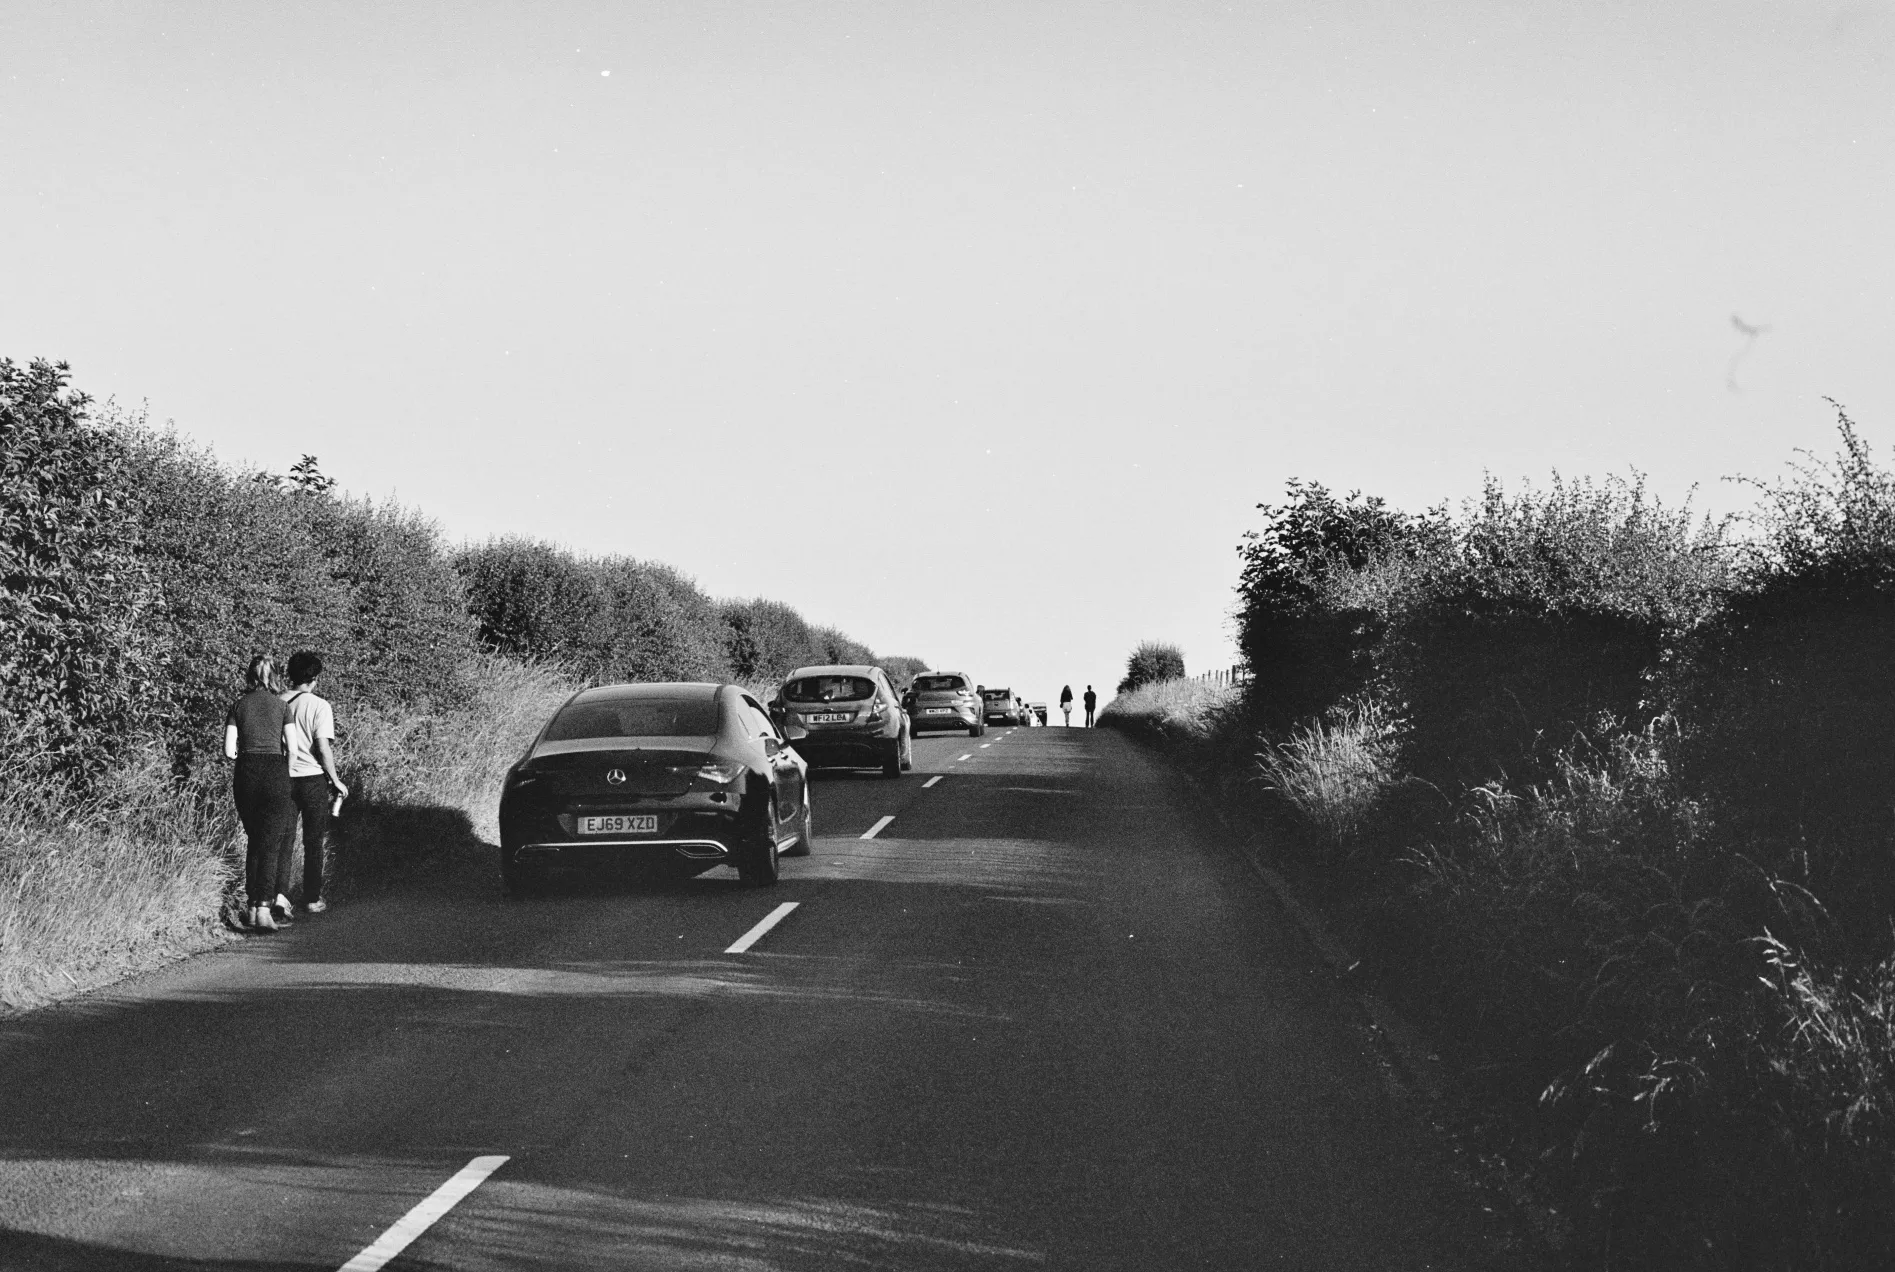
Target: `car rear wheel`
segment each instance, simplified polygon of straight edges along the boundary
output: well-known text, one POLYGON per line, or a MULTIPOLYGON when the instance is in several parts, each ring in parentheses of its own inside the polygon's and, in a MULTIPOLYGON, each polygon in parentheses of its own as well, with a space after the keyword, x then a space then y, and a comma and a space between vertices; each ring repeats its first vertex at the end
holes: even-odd
POLYGON ((884 777, 898 778, 902 771, 902 740, 898 737, 892 741, 881 767, 884 777))
POLYGON ((913 739, 913 734, 905 734, 902 739, 901 754, 901 769, 905 772, 912 771, 914 766, 913 739))
POLYGON ((776 818, 773 807, 762 820, 762 824, 751 832, 739 847, 737 855, 737 867, 740 879, 746 886, 765 887, 775 885, 779 878, 778 852, 774 838, 776 818))
POLYGON ((984 736, 986 726, 984 721, 974 725, 969 728, 969 737, 975 737, 984 736))
POLYGON ((804 857, 810 855, 813 848, 813 812, 805 791, 803 810, 796 839, 789 848, 784 851, 784 856, 804 857))

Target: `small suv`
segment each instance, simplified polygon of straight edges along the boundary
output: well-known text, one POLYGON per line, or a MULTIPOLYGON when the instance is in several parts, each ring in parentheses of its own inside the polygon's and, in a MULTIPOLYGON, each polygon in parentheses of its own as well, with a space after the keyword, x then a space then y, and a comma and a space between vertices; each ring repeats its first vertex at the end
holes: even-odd
POLYGON ((869 665, 834 665, 801 668, 789 675, 771 707, 793 749, 812 767, 880 767, 885 775, 895 777, 912 768, 912 742, 908 715, 882 669, 869 665))
POLYGON ((1023 723, 1020 702, 1008 688, 982 689, 980 696, 983 700, 983 716, 986 723, 1000 723, 1015 725, 1023 723))
POLYGON ((971 677, 961 672, 930 672, 917 675, 911 683, 905 701, 915 732, 965 729, 970 736, 981 736, 985 730, 982 700, 971 677))

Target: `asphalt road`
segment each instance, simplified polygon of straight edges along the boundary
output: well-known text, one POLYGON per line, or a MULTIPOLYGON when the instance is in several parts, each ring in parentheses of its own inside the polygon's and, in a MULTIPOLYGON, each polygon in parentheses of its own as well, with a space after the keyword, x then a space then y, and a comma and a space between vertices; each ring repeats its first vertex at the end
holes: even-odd
POLYGON ((415 1218, 390 1269, 1377 1269, 1486 1267, 1474 1207, 1416 1112, 1391 1086, 1344 1003, 1243 861, 1195 831, 1169 774, 1114 733, 1052 728, 920 741, 913 775, 822 775, 812 784, 819 845, 771 890, 744 890, 726 870, 680 885, 579 887, 517 903, 500 900, 486 860, 422 887, 359 902, 68 1005, 0 1024, 0 1265, 8 1269, 368 1269, 384 1233, 478 1158, 507 1158, 457 1202, 415 1218), (785 901, 798 905, 742 954, 724 952, 785 901))

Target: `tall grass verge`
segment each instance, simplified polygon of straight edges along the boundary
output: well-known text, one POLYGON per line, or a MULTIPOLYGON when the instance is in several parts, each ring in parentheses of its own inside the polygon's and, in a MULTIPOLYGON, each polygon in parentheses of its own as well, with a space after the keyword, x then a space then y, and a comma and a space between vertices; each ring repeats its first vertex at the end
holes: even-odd
POLYGON ((1211 736, 1218 712, 1236 702, 1239 692, 1231 686, 1180 678, 1153 681, 1118 694, 1099 711, 1097 724, 1159 739, 1204 741, 1211 736))
POLYGON ((1329 850, 1348 852, 1356 846, 1357 837, 1377 813, 1385 793, 1396 783, 1399 728, 1392 714, 1379 700, 1365 695, 1334 707, 1324 717, 1293 730, 1283 742, 1266 743, 1255 759, 1264 789, 1279 796, 1329 850))
POLYGON ((81 800, 58 789, 32 798, 16 790, 0 798, 0 1014, 19 1011, 108 984, 125 976, 216 944, 224 937, 218 918, 220 898, 243 853, 235 814, 210 773, 180 785, 162 746, 137 746, 81 800))

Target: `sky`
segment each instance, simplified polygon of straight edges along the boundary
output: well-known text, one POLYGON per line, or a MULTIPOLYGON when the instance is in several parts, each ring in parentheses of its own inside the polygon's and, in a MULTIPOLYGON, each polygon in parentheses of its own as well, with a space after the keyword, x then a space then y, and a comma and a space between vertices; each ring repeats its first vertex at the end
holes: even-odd
POLYGON ((715 596, 771 596, 870 644, 1052 701, 1063 684, 1110 689, 1139 640, 1177 642, 1192 672, 1229 665, 1236 544, 1293 477, 1380 495, 1412 510, 1473 495, 1488 472, 1507 482, 1642 471, 1659 494, 1721 512, 1749 502, 1725 477, 1778 475, 1799 448, 1831 449, 1837 398, 1885 454, 1895 419, 1895 4, 1849 2, 1111 3, 108 4, 6 0, 0 22, 0 356, 68 360, 78 387, 168 422, 228 460, 281 471, 308 452, 349 491, 423 508, 452 542, 515 534, 676 565, 715 596))

